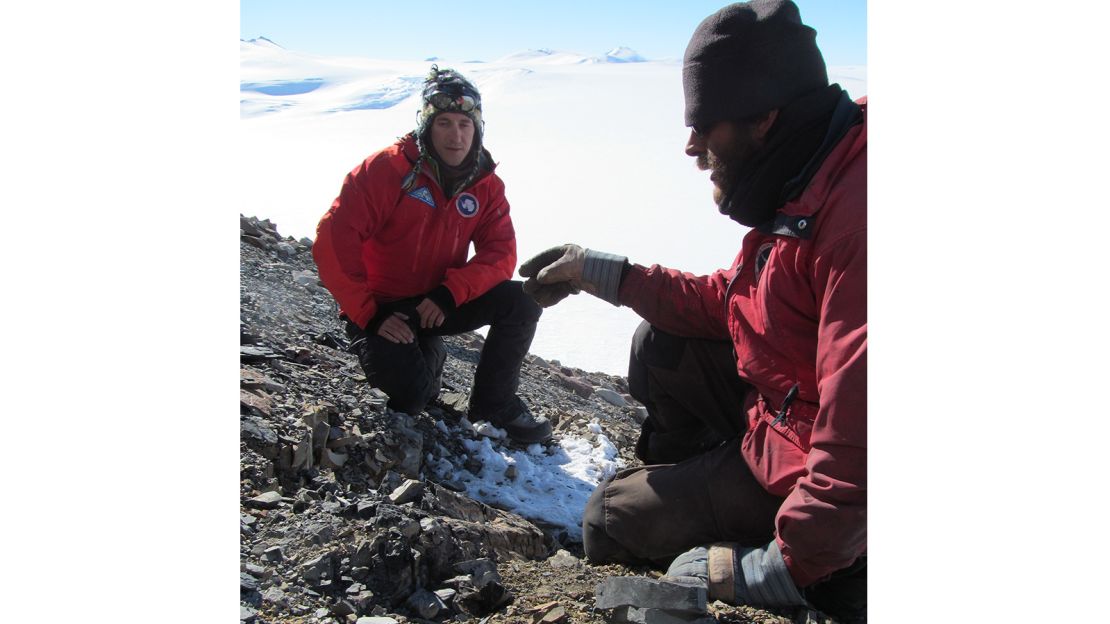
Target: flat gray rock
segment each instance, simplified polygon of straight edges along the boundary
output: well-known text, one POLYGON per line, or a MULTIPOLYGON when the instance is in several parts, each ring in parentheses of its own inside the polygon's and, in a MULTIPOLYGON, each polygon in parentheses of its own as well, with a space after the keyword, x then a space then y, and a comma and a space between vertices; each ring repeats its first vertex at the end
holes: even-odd
POLYGON ((406 601, 406 605, 415 612, 425 619, 433 619, 447 608, 441 598, 436 594, 424 589, 419 589, 412 593, 406 601))
POLYGON ((620 624, 711 624, 717 622, 715 618, 705 615, 653 608, 641 608, 629 606, 615 608, 611 621, 620 624))
POLYGON ((491 583, 495 583, 500 584, 502 580, 496 568, 496 565, 490 560, 482 557, 481 559, 471 560, 456 563, 454 567, 457 571, 468 573, 470 579, 474 586, 480 589, 491 583))
POLYGON ((603 580, 596 588, 596 607, 600 609, 610 609, 625 606, 645 608, 665 609, 674 612, 701 614, 707 613, 707 590, 705 585, 696 582, 688 583, 680 582, 674 579, 665 581, 635 576, 614 576, 603 580))
POLYGON ((327 448, 321 449, 320 462, 321 467, 326 468, 338 468, 344 465, 348 458, 348 454, 335 452, 327 448))
POLYGON ((259 495, 246 501, 247 506, 264 509, 273 509, 277 508, 282 499, 281 493, 270 491, 259 495))
POLYGON ((250 363, 263 362, 276 359, 280 359, 283 357, 267 347, 256 346, 240 346, 240 358, 241 362, 250 363))
POLYGON ((553 376, 561 382, 566 387, 582 398, 588 398, 594 391, 593 386, 575 377, 566 375, 561 373, 553 373, 553 376))
POLYGON ((452 602, 458 592, 454 589, 448 588, 436 590, 433 593, 442 601, 446 604, 452 602))
POLYGON ((278 254, 282 257, 287 259, 293 257, 296 253, 296 248, 292 245, 286 242, 279 242, 275 247, 278 254))
POLYGON ((423 482, 411 479, 407 479, 389 495, 389 500, 396 505, 401 505, 419 499, 423 494, 424 490, 424 486, 423 482))
POLYGON ((599 397, 611 404, 617 407, 624 407, 628 404, 623 397, 615 391, 605 388, 597 388, 594 392, 599 397))
POLYGON ((311 586, 317 586, 327 580, 331 580, 332 570, 332 563, 330 555, 322 555, 301 565, 301 575, 311 586))
POLYGON ((356 508, 356 513, 357 517, 365 519, 373 518, 376 512, 378 502, 374 501, 363 500, 358 502, 356 508))
POLYGON ((293 281, 303 286, 308 286, 315 285, 318 280, 318 276, 314 273, 310 271, 298 271, 293 273, 293 281))

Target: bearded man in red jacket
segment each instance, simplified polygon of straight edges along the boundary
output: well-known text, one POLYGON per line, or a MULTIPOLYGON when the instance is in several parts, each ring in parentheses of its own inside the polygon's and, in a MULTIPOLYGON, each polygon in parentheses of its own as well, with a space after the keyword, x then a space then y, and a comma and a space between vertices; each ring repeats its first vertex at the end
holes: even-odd
POLYGON ((624 471, 598 487, 583 515, 585 554, 594 562, 670 563, 669 574, 704 579, 710 599, 767 607, 811 606, 848 620, 866 613, 866 99, 854 103, 838 85, 830 85, 813 29, 803 24, 795 4, 782 0, 758 0, 730 5, 705 19, 693 34, 684 57, 685 124, 692 129, 685 150, 710 177, 719 212, 750 228, 731 267, 705 276, 627 262, 627 258, 566 245, 543 252, 520 267, 526 288, 545 307, 581 290, 636 311, 645 321, 634 335, 629 374, 630 393, 648 407, 636 453, 647 466, 624 471))
POLYGON ((475 86, 454 70, 433 67, 424 83, 418 129, 368 158, 347 175, 338 197, 319 223, 313 253, 321 280, 336 300, 367 380, 388 394, 390 408, 416 415, 439 393, 446 352, 440 337, 490 326, 476 370, 468 414, 472 421, 485 420, 505 429, 512 439, 526 444, 549 440, 552 426, 545 417, 532 415, 517 395, 520 366, 531 344, 542 309, 511 278, 516 262, 516 241, 504 184, 494 172, 493 156, 482 145, 483 125, 480 93, 475 86), (476 253, 467 257, 471 243, 476 253))

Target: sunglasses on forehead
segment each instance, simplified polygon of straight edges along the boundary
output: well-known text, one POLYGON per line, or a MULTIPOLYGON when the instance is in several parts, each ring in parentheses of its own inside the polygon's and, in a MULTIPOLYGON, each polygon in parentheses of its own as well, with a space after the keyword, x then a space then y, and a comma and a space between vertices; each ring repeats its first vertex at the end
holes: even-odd
POLYGON ((475 97, 468 95, 459 95, 446 93, 441 91, 431 94, 426 100, 436 109, 442 111, 453 111, 470 112, 478 108, 480 101, 475 97))

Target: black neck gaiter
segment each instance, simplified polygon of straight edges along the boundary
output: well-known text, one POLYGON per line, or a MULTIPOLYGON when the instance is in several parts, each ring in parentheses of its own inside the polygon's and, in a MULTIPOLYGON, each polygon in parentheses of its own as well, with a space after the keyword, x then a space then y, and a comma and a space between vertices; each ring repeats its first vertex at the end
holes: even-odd
POLYGON ((462 179, 466 177, 473 167, 473 156, 470 156, 458 166, 450 166, 437 158, 437 162, 444 191, 448 197, 455 195, 457 191, 462 189, 457 188, 462 179))
POLYGON ((452 197, 474 178, 478 169, 478 160, 480 156, 481 149, 480 145, 474 146, 464 160, 458 166, 452 166, 445 163, 437 153, 434 146, 429 141, 428 145, 430 153, 435 164, 435 168, 440 185, 447 197, 452 197))
POLYGON ((832 114, 840 98, 841 88, 834 84, 797 99, 782 109, 768 136, 766 145, 741 166, 732 182, 732 190, 719 206, 719 211, 745 226, 756 227, 772 220, 784 201, 784 185, 801 172, 820 147, 829 127, 832 114))

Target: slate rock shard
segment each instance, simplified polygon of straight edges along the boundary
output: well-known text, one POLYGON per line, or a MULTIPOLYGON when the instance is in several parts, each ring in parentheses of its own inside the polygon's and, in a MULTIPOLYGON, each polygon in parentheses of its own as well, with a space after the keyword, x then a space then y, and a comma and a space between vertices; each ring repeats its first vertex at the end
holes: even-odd
POLYGON ((662 609, 681 613, 702 614, 707 613, 707 589, 703 582, 683 582, 676 579, 656 580, 645 577, 633 576, 614 576, 604 580, 596 587, 596 607, 600 609, 609 609, 626 606, 662 609))

